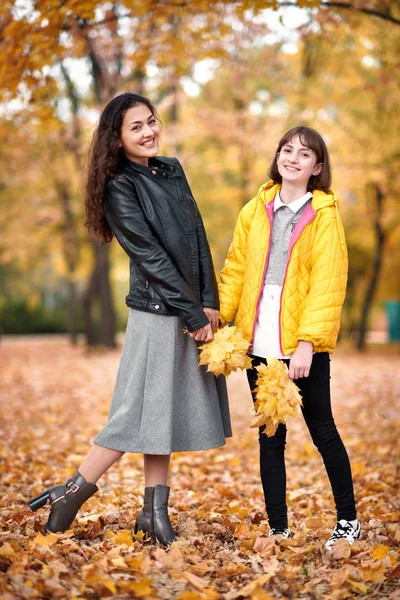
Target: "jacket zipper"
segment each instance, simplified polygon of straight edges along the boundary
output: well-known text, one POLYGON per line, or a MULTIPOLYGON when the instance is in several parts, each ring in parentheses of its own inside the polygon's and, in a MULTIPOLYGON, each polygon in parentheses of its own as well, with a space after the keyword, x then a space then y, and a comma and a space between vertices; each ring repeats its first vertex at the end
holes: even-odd
POLYGON ((151 488, 151 501, 150 499, 151 504, 151 508, 150 525, 150 536, 153 541, 155 541, 156 537, 154 531, 154 513, 153 509, 154 505, 154 488, 155 487, 151 488))
MULTIPOLYGON (((196 231, 196 224, 193 237, 191 234, 191 227, 190 218, 186 210, 185 211, 186 217, 188 225, 188 236, 190 247, 191 261, 191 265, 192 275, 195 293, 196 298, 200 299, 200 287, 196 272, 196 264, 199 258, 198 253, 197 242, 195 247, 194 247, 192 238, 197 236, 196 231)), ((182 179, 179 175, 179 184, 178 182, 178 178, 175 179, 175 185, 177 190, 178 198, 183 199, 185 195, 194 204, 197 217, 197 206, 193 198, 183 190, 182 179)))
POLYGON ((267 205, 264 205, 269 223, 270 229, 267 252, 265 258, 263 272, 260 286, 257 299, 256 306, 256 312, 253 324, 251 339, 250 348, 251 350, 252 348, 254 337, 254 333, 259 313, 259 306, 264 287, 265 276, 268 264, 271 244, 272 220, 268 212, 267 205))
MULTIPOLYGON (((294 245, 297 241, 305 227, 308 224, 316 217, 316 212, 311 206, 312 212, 310 215, 306 213, 306 217, 303 223, 301 217, 296 225, 300 224, 301 229, 296 234, 295 238, 291 240, 289 248, 288 257, 280 298, 279 321, 278 325, 279 329, 279 341, 281 353, 284 355, 282 344, 282 330, 281 323, 282 299, 288 268, 294 245)), ((268 264, 271 244, 272 222, 272 218, 268 211, 268 204, 264 205, 266 211, 269 223, 270 229, 267 252, 264 264, 263 273, 256 304, 256 312, 253 324, 250 348, 252 346, 254 338, 254 333, 259 313, 259 306, 264 287, 265 276, 268 264)))
MULTIPOLYGON (((316 217, 316 212, 313 208, 313 213, 309 215, 307 214, 306 218, 302 224, 301 222, 301 228, 298 233, 296 231, 296 236, 294 240, 291 240, 289 248, 288 257, 284 278, 282 283, 282 287, 280 297, 280 304, 278 321, 280 350, 282 355, 285 356, 283 349, 282 340, 281 314, 282 312, 282 299, 289 265, 293 250, 293 249, 305 227, 316 217)), ((301 217, 298 222, 299 224, 301 221, 301 217)))

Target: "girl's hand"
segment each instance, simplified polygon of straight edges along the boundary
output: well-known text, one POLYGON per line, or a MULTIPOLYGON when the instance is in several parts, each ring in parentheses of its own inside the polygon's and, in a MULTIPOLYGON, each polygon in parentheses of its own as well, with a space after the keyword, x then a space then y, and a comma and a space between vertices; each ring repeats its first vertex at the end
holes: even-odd
POLYGON ((313 355, 313 343, 304 341, 299 341, 298 346, 296 350, 290 360, 289 367, 289 378, 293 380, 300 378, 309 376, 313 355))
POLYGON ((189 332, 190 337, 194 338, 197 341, 208 342, 212 341, 213 337, 214 337, 213 334, 210 323, 203 327, 193 332, 189 332))
POLYGON ((219 325, 219 312, 217 309, 209 307, 203 307, 203 310, 208 318, 213 332, 217 330, 219 325))

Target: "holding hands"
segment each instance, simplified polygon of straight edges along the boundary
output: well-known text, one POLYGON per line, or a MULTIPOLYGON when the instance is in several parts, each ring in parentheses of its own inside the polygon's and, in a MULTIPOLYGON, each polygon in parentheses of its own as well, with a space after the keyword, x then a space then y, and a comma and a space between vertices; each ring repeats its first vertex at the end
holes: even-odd
POLYGON ((207 342, 212 341, 213 337, 213 332, 218 329, 219 319, 219 311, 216 309, 208 307, 204 307, 203 309, 206 315, 209 320, 209 323, 203 327, 193 332, 189 332, 190 337, 194 338, 196 341, 207 342))

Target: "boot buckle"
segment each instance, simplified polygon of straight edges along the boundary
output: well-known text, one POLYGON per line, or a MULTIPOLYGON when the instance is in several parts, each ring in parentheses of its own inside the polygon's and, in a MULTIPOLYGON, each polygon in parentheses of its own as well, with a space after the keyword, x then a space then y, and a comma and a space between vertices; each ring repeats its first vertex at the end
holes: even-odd
POLYGON ((73 492, 74 494, 79 491, 80 488, 79 487, 74 481, 70 481, 67 485, 68 488, 71 488, 67 491, 69 492, 73 492))

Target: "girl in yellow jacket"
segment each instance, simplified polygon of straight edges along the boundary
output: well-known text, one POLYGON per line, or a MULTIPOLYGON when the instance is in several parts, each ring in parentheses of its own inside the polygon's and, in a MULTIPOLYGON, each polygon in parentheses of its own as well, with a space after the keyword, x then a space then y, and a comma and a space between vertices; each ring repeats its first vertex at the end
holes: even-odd
MULTIPOLYGON (((322 456, 332 488, 337 512, 337 524, 325 546, 330 550, 338 539, 344 538, 352 543, 361 536, 360 524, 357 520, 351 472, 348 456, 333 420, 330 397, 330 354, 334 350, 339 330, 341 309, 345 296, 348 268, 346 243, 335 194, 330 188, 331 174, 328 151, 322 138, 313 128, 295 127, 286 133, 281 140, 269 171, 271 180, 262 186, 257 195, 241 210, 221 278, 220 288, 220 319, 223 324, 233 320, 250 343, 253 368, 248 371, 248 378, 253 397, 257 376, 256 366, 266 362, 266 356, 283 359, 288 366, 290 376, 300 388, 303 401, 302 411, 314 443, 322 456)), ((284 457, 286 426, 281 423, 273 437, 268 438, 260 428, 260 470, 271 534, 289 538, 286 498, 286 477, 284 457)))

